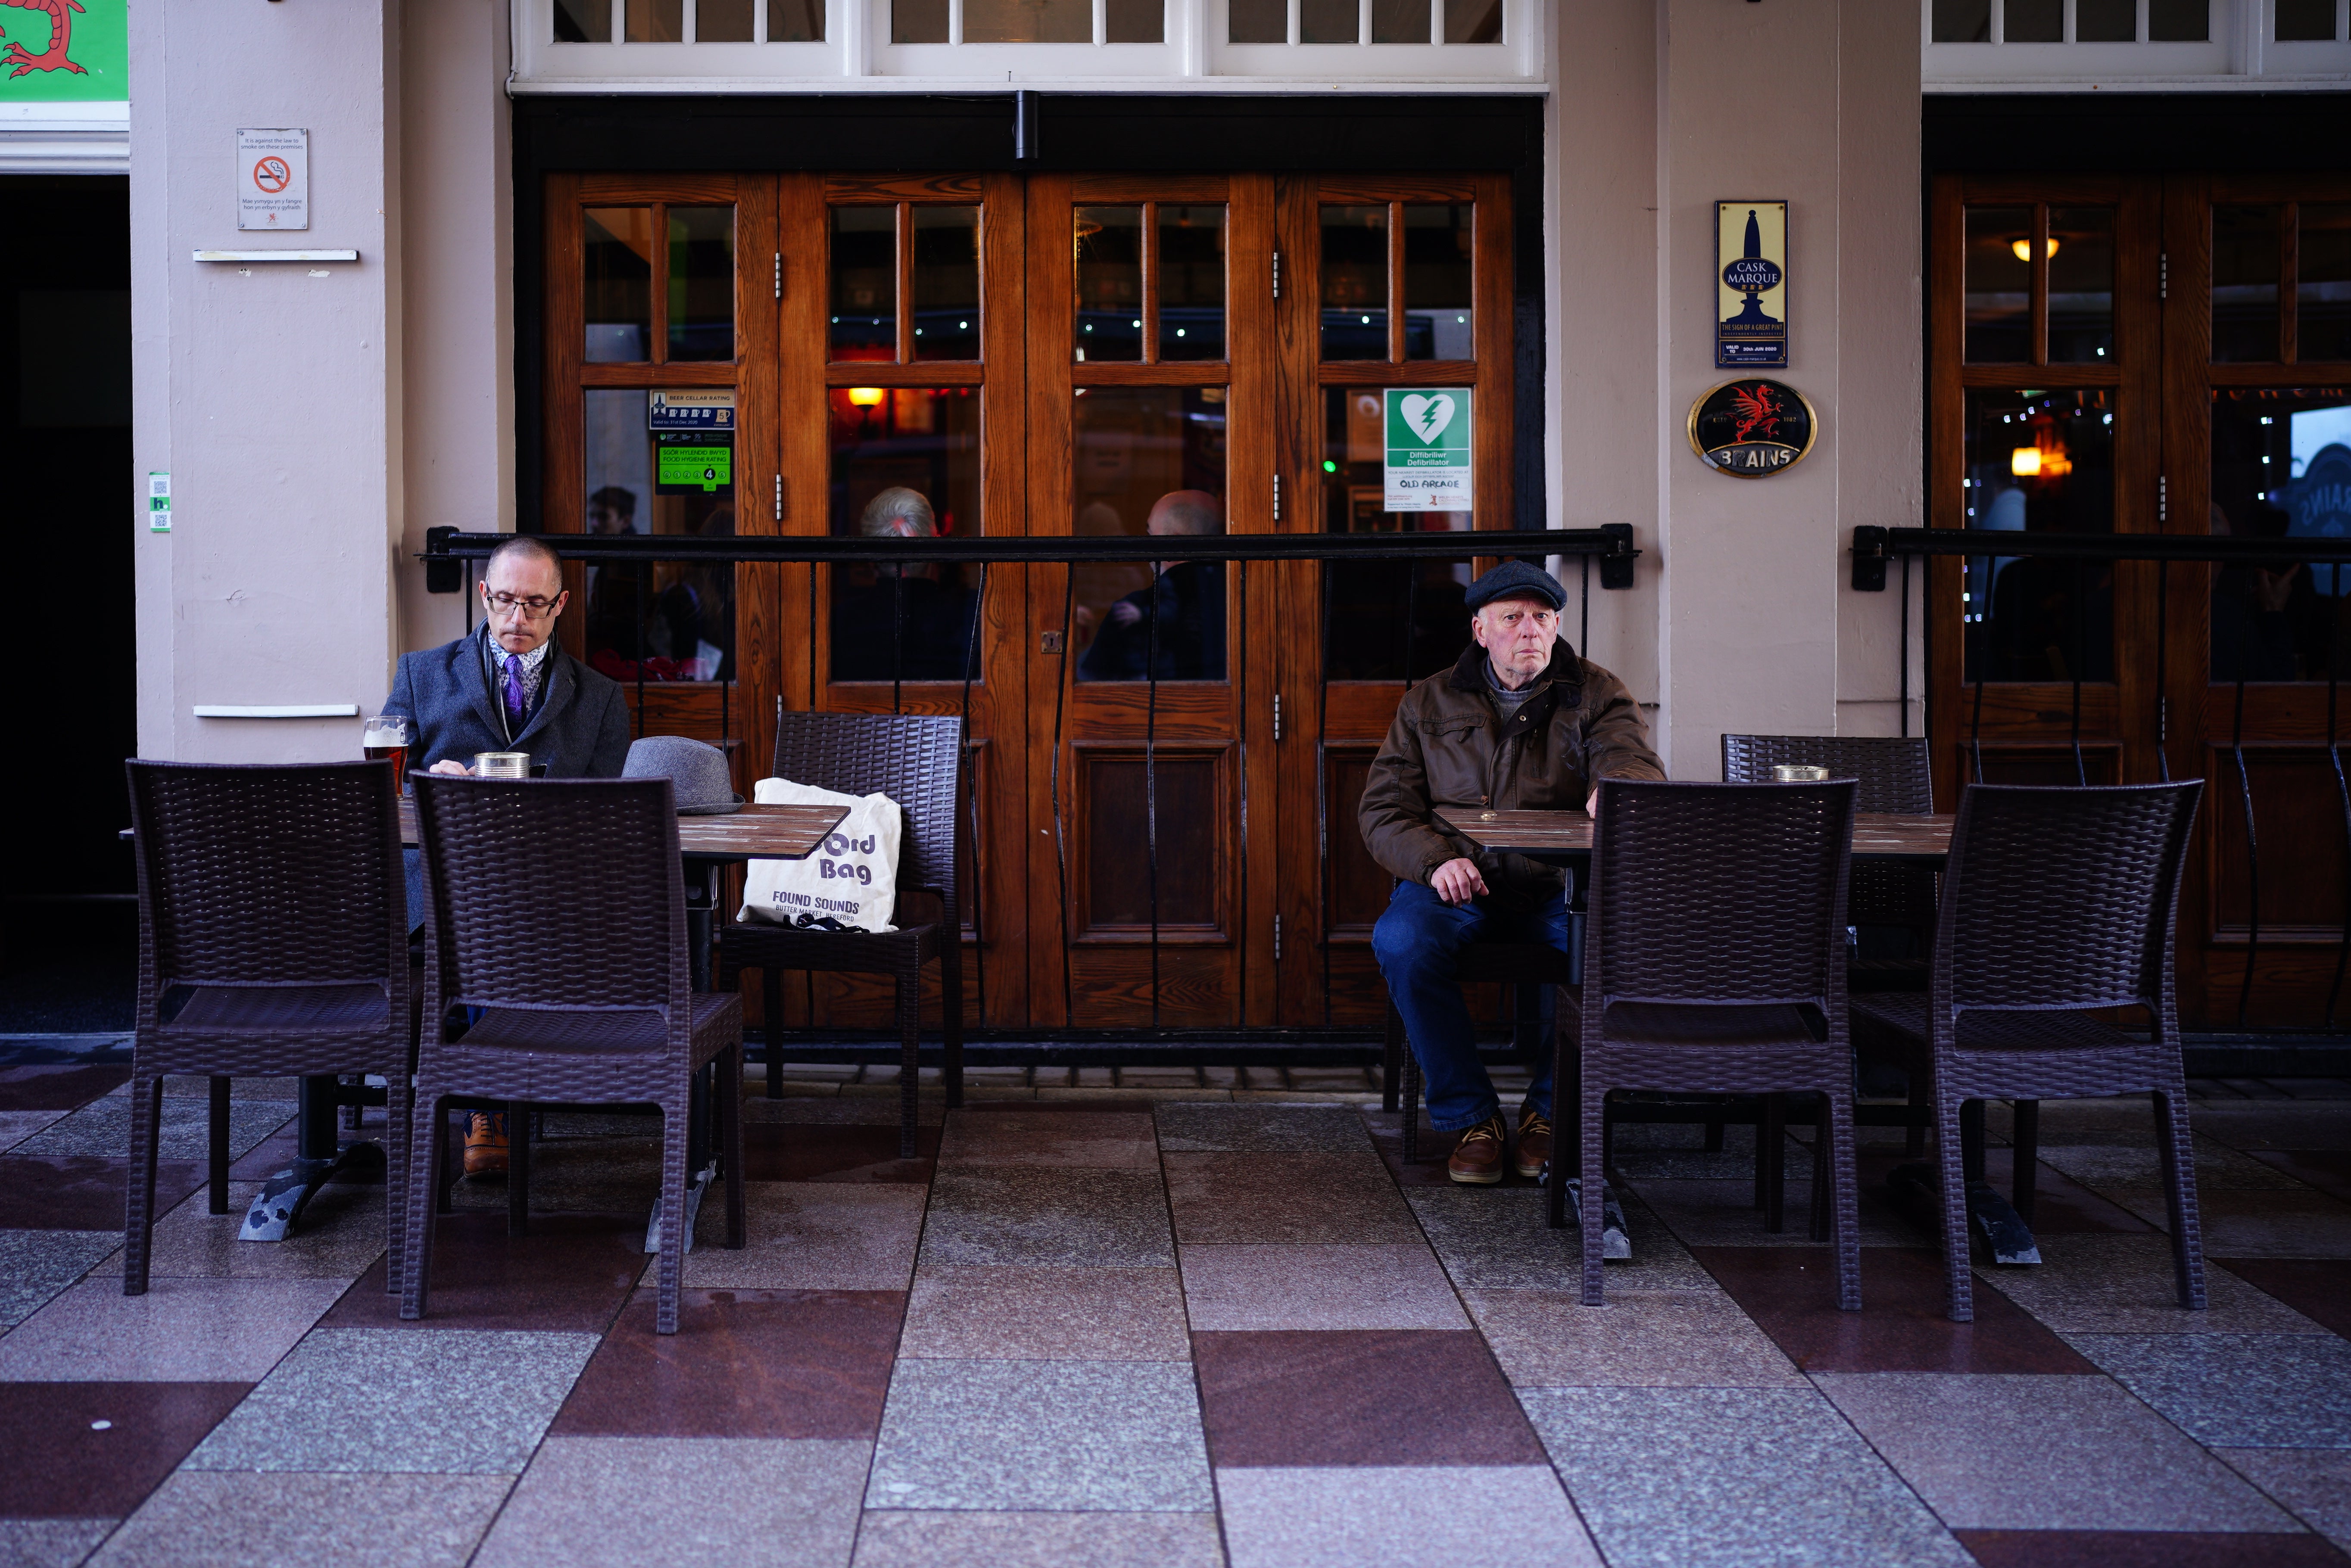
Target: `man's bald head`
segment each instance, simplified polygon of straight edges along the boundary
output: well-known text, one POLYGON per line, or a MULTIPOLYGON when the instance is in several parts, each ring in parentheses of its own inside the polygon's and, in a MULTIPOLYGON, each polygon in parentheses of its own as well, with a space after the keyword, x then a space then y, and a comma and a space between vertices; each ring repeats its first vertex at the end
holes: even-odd
POLYGON ((1222 504, 1215 495, 1200 490, 1181 490, 1163 495, 1153 506, 1146 521, 1147 534, 1157 536, 1209 535, 1224 533, 1222 504))

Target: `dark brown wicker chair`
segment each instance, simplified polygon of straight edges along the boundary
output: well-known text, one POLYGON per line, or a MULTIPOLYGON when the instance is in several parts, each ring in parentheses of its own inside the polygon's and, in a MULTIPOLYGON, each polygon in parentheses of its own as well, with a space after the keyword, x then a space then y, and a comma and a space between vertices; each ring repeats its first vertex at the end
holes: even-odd
MULTIPOLYGON (((1574 978, 1571 955, 1542 943, 1470 943, 1457 954, 1457 980, 1463 985, 1500 982, 1510 987, 1514 1043, 1523 1054, 1540 1049, 1540 986, 1567 984, 1574 978)), ((1416 1057, 1409 1051, 1401 1016, 1392 1001, 1387 1004, 1384 1087, 1390 1109, 1399 1109, 1402 1136, 1401 1157, 1405 1163, 1417 1162, 1422 1079, 1416 1057)))
POLYGON ((2183 1308, 2203 1309, 2206 1296, 2172 961, 2179 889, 2202 782, 2088 788, 1972 785, 1961 798, 1950 844, 1928 995, 1896 993, 1855 999, 1855 1039, 1902 1054, 1932 1094, 1951 1319, 1972 1320, 1967 1204, 1951 1199, 1967 1189, 1961 1106, 1994 1096, 2017 1100, 2015 1209, 2029 1221, 2039 1099, 2151 1093, 2171 1222, 2179 1296, 2183 1308), (2145 1007, 2152 1023, 2151 1038, 2139 1040, 2084 1014, 2087 1009, 2145 1007))
POLYGON ((963 1005, 961 916, 957 881, 963 808, 961 755, 963 727, 960 718, 783 711, 778 709, 772 776, 856 795, 881 793, 898 804, 904 815, 897 889, 932 895, 941 905, 937 919, 884 933, 800 929, 779 923, 737 920, 722 931, 717 985, 736 988, 745 969, 763 973, 768 1096, 781 1095, 783 973, 793 971, 884 974, 895 980, 895 1014, 901 1036, 901 1152, 914 1158, 918 1100, 921 980, 925 966, 935 961, 939 969, 946 1100, 950 1108, 962 1103, 963 1005))
POLYGON ((401 1316, 419 1319, 426 1309, 445 1097, 472 1097, 524 1104, 654 1104, 664 1117, 657 1333, 675 1333, 682 1264, 691 1084, 705 1064, 720 1063, 716 1107, 726 1192, 726 1246, 745 1244, 740 1120, 741 1014, 739 996, 693 992, 673 787, 669 779, 502 781, 418 774, 414 782, 426 899, 424 1019, 417 1071, 418 1123, 405 1201, 408 1244, 401 1316))
MULTIPOLYGON (((1856 785, 1852 782, 1761 785, 1606 781, 1600 785, 1582 986, 1562 991, 1558 1033, 1560 1096, 1579 1111, 1575 1147, 1585 1217, 1597 1217, 1604 1179, 1604 1121, 1610 1091, 1767 1095, 1809 1091, 1821 1095, 1841 1309, 1860 1309, 1852 1064, 1844 981, 1845 893, 1856 785)), ((1603 1305, 1603 1227, 1583 1226, 1584 1304, 1603 1305)), ((1565 1219, 1567 1147, 1552 1164, 1551 1222, 1565 1219)))
MULTIPOLYGON (((393 1183, 403 1178, 409 1138, 409 1075, 416 1021, 407 947, 397 791, 392 765, 379 761, 263 767, 131 761, 127 763, 141 917, 123 1290, 133 1296, 148 1289, 162 1083, 171 1073, 212 1076, 211 1211, 226 1212, 226 1092, 230 1075, 381 1075, 387 1083, 387 1157, 393 1183)), ((396 1221, 387 1225, 388 1268, 400 1266, 402 1239, 396 1221)))

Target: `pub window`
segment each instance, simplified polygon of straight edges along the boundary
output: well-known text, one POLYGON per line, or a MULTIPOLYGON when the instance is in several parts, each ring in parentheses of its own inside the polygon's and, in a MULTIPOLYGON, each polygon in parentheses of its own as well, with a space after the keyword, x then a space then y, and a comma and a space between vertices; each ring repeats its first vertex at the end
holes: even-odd
POLYGON ((2115 208, 2111 206, 1970 205, 1964 218, 1964 358, 1971 364, 2112 364, 2116 362, 2115 263, 2115 208), (2044 303, 2045 338, 2036 336, 2034 303, 2044 303), (2036 283, 2035 256, 2046 263, 2036 283))
POLYGON ((551 0, 553 43, 705 43, 821 42, 825 37, 824 0, 551 0))
MULTIPOLYGON (((2324 387, 2295 389, 2212 389, 2210 530, 2216 535, 2267 538, 2338 535, 2351 524, 2351 387, 2324 387)), ((2351 590, 2351 567, 2275 561, 2230 564, 2214 572, 2211 603, 2211 676, 2215 680, 2309 681, 2351 672, 2351 628, 2343 610, 2351 590)))
MULTIPOLYGON (((1207 535, 1226 533, 1228 390, 1223 387, 1095 387, 1075 389, 1072 417, 1075 535, 1207 535)), ((1228 601, 1226 563, 1209 562, 1081 564, 1072 567, 1071 639, 1076 681, 1141 681, 1148 671, 1161 680, 1221 681, 1227 678, 1228 601)))
POLYGON ((834 206, 830 213, 829 331, 831 360, 908 363, 928 360, 973 360, 980 358, 981 301, 979 209, 976 205, 902 203, 834 206))
POLYGON ((1326 360, 1388 362, 1427 361, 1466 362, 1474 359, 1474 202, 1433 203, 1400 202, 1323 205, 1320 208, 1321 358, 1326 360))
POLYGON ((1966 680, 1997 681, 2106 681, 2113 678, 2113 569, 2111 564, 2041 558, 2028 553, 2034 532, 2110 533, 2115 531, 2115 399, 2108 390, 1968 389, 1963 409, 1965 525, 2018 535, 2017 554, 1965 558, 1963 565, 1966 680))
MULTIPOLYGON (((2064 44, 2068 43, 2202 42, 2210 38, 2210 0, 1931 0, 1929 19, 1931 43, 2064 44)), ((2297 0, 2278 0, 2282 7, 2297 0)), ((2316 36, 2335 37, 2331 30, 2316 36)))
POLYGON ((1502 0, 1372 0, 1370 36, 1364 35, 1361 7, 1353 0, 1229 0, 1227 40, 1235 44, 1498 44, 1503 41, 1502 0))
POLYGON ((2275 202, 2261 204, 2216 204, 2212 210, 2212 360, 2225 363, 2313 363, 2351 359, 2351 203, 2275 202))
POLYGON ((1226 354, 1226 209, 1222 204, 1148 203, 1080 206, 1072 213, 1073 363, 1221 361, 1226 354))
MULTIPOLYGON (((835 536, 900 537, 968 536, 981 534, 980 388, 963 386, 833 388, 829 393, 830 530, 835 536)), ((831 680, 890 682, 957 680, 980 674, 974 636, 978 568, 964 564, 925 564, 894 566, 855 564, 833 568, 831 582, 831 680)))
MULTIPOLYGON (((662 392, 600 387, 583 392, 585 533, 722 537, 736 534, 732 389, 695 388, 662 392)), ((733 680, 734 570, 730 563, 606 562, 587 567, 584 597, 586 655, 591 667, 622 682, 733 680)))

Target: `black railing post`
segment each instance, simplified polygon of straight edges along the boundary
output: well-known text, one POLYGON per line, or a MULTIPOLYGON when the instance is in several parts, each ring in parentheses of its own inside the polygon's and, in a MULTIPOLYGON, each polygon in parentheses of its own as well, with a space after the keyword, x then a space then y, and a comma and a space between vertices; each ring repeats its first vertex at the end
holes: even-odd
POLYGON ((2238 1027, 2243 1028, 2247 1018, 2261 930, 2259 857, 2253 801, 2242 743, 2243 715, 2246 683, 2241 663, 2236 684, 2231 753, 2239 777, 2247 844, 2249 909, 2248 943, 2237 1015, 2238 1027))

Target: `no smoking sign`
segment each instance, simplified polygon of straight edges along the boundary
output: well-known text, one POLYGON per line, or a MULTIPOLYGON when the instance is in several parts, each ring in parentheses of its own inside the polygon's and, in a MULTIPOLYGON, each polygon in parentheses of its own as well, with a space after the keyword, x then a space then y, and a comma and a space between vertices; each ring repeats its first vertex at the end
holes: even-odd
POLYGON ((308 131, 302 129, 246 129, 236 130, 237 205, 239 231, 308 230, 308 131))

